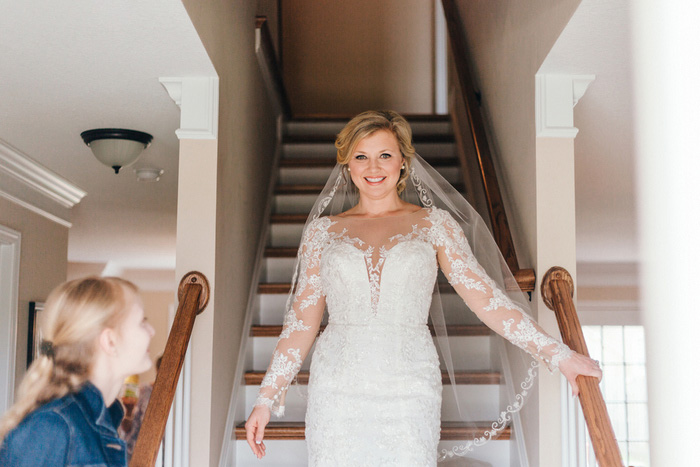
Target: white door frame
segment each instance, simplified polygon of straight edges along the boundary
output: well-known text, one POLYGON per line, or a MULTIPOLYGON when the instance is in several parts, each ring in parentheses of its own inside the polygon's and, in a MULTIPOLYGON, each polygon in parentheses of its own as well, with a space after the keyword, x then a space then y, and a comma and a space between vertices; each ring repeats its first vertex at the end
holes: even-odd
POLYGON ((19 276, 21 233, 0 225, 0 414, 6 412, 13 403, 14 396, 17 331, 17 321, 19 293, 19 276))
POLYGON ((434 113, 439 114, 446 114, 449 112, 448 107, 448 76, 447 53, 447 26, 443 8, 440 0, 435 0, 434 5, 434 41, 435 45, 434 50, 434 113))

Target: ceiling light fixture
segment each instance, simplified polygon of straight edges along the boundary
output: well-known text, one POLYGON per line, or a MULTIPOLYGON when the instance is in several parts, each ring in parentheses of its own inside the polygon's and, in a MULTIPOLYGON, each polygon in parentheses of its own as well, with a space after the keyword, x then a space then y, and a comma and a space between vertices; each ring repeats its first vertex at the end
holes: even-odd
POLYGON ((150 134, 134 130, 106 128, 83 131, 81 136, 85 143, 92 151, 94 155, 99 161, 113 169, 117 175, 120 169, 135 162, 145 148, 149 146, 153 138, 150 134))

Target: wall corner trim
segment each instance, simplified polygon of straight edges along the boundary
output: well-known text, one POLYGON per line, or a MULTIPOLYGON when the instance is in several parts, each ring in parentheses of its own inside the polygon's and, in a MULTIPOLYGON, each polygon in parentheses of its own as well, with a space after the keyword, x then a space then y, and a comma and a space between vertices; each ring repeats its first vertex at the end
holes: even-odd
POLYGON ((217 139, 219 101, 219 77, 163 77, 158 79, 175 103, 181 108, 180 128, 175 132, 179 139, 217 139))
POLYGON ((583 96, 591 82, 595 81, 595 75, 544 74, 536 74, 536 137, 571 138, 576 138, 578 130, 574 125, 574 107, 583 96))

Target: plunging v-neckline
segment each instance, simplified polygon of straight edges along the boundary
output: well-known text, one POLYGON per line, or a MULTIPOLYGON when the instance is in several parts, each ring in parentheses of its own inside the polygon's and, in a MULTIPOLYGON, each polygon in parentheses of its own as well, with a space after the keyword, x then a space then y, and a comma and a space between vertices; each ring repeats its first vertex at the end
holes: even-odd
MULTIPOLYGON (((403 238, 398 240, 396 244, 387 249, 385 246, 379 247, 379 257, 376 263, 371 260, 376 246, 370 245, 358 237, 350 237, 346 235, 342 235, 338 239, 360 253, 363 258, 367 277, 370 296, 370 306, 373 314, 377 316, 381 294, 381 285, 383 272, 390 254, 392 251, 401 245, 416 241, 423 242, 417 235, 410 235, 410 238, 403 238), (367 249, 362 249, 356 245, 368 244, 367 249)), ((389 238, 395 238, 395 236, 389 238)))

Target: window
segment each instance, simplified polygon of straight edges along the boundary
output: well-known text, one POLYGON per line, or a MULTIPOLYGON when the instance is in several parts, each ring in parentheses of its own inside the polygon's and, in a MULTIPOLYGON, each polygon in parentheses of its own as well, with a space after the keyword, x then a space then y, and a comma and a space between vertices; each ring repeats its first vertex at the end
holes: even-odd
MULTIPOLYGON (((605 326, 583 326, 583 331, 591 357, 600 361, 604 373, 601 388, 618 442, 625 466, 649 467, 649 449, 648 416, 644 334, 642 326, 605 326)), ((589 439, 586 434, 586 441, 587 465, 595 465, 589 439)))

